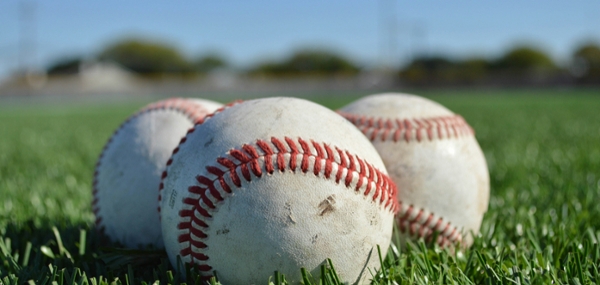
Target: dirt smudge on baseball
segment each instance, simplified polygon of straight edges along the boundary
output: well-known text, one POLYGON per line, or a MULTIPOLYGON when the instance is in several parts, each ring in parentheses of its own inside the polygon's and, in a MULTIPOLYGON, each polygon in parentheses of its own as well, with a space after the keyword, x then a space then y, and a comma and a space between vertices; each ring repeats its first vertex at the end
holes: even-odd
POLYGON ((290 202, 286 202, 284 207, 287 211, 288 212, 287 217, 287 224, 296 224, 296 220, 294 219, 291 207, 291 203, 290 202))
POLYGON ((208 147, 209 146, 213 143, 214 139, 214 137, 211 137, 210 140, 207 141, 204 145, 204 147, 208 147))
POLYGON ((216 235, 221 235, 221 234, 223 235, 228 234, 230 230, 228 228, 224 228, 216 231, 216 235))
POLYGON ((323 216, 326 214, 335 210, 335 208, 334 206, 336 202, 335 197, 335 195, 330 195, 318 205, 319 211, 319 216, 323 216))

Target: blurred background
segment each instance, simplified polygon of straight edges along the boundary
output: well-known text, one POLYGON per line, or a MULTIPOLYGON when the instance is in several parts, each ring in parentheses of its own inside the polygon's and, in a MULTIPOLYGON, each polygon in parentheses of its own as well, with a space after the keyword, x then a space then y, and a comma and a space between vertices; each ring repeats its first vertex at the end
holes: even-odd
POLYGON ((312 0, 299 2, 245 1, 210 2, 200 1, 107 1, 89 2, 75 1, 3 0, 0 4, 0 97, 11 98, 29 97, 110 96, 150 95, 165 96, 198 96, 223 93, 246 94, 298 94, 310 92, 368 92, 422 88, 507 88, 600 86, 600 0, 560 1, 556 0, 487 2, 467 0, 445 1, 316 1, 312 0))

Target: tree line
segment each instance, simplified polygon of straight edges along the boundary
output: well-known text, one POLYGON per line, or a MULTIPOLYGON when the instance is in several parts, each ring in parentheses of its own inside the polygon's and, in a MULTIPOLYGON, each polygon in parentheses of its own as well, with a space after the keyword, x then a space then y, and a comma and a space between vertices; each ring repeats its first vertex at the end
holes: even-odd
MULTIPOLYGON (((520 81, 529 82, 558 80, 568 78, 583 84, 600 84, 600 46, 594 43, 589 43, 580 46, 573 51, 569 64, 562 66, 556 63, 541 49, 531 46, 518 46, 513 48, 496 58, 487 58, 477 57, 462 59, 455 59, 441 55, 417 56, 407 64, 397 67, 393 72, 401 82, 416 85, 455 84, 473 84, 489 82, 511 82, 520 81)), ((224 56, 214 53, 206 54, 190 59, 185 56, 173 46, 164 43, 138 39, 127 39, 107 46, 94 56, 94 60, 116 63, 130 71, 145 77, 151 77, 169 75, 200 76, 222 69, 228 69, 249 76, 271 77, 275 78, 298 77, 357 76, 364 68, 357 63, 335 51, 323 49, 301 49, 282 59, 263 61, 243 70, 237 70, 224 56)), ((77 57, 57 60, 46 70, 49 75, 71 74, 78 72, 84 59, 77 57)))

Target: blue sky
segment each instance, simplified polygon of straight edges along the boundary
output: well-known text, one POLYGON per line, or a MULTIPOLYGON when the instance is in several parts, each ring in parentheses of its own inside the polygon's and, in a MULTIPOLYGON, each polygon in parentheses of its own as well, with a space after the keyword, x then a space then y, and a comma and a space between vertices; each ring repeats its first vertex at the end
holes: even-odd
POLYGON ((299 1, 201 1, 197 0, 157 1, 106 0, 102 1, 60 0, 1 0, 0 5, 0 78, 4 77, 17 67, 19 60, 20 3, 24 1, 35 4, 31 24, 36 44, 35 51, 26 59, 30 64, 44 67, 58 58, 74 55, 90 56, 117 39, 134 36, 164 41, 173 44, 191 58, 212 50, 220 53, 239 66, 246 66, 263 59, 283 57, 299 47, 326 47, 343 53, 361 64, 370 65, 392 60, 397 64, 410 58, 416 51, 460 57, 476 55, 492 57, 517 44, 533 44, 542 48, 559 61, 566 61, 575 47, 588 40, 600 41, 600 0, 538 0, 514 0, 492 1, 460 0, 444 1, 440 0, 400 1, 387 0, 365 1, 344 0, 320 1, 311 0, 299 1))

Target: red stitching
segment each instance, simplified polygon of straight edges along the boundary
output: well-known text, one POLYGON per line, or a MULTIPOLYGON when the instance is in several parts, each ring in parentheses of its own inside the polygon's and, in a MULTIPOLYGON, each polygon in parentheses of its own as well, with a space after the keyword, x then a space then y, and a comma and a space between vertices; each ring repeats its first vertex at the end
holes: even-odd
MULTIPOLYGON (((181 139, 179 144, 173 151, 169 159, 166 164, 168 168, 173 162, 173 155, 177 153, 181 145, 187 141, 187 136, 195 131, 195 126, 203 123, 218 113, 219 113, 226 109, 238 104, 242 102, 241 100, 235 100, 219 108, 212 113, 203 115, 202 118, 194 120, 195 124, 192 128, 188 129, 186 135, 181 139)), ((163 179, 168 175, 167 170, 165 170, 162 175, 161 182, 158 188, 159 192, 158 199, 159 203, 162 199, 162 191, 164 187, 163 179)), ((161 209, 160 203, 156 210, 160 213, 161 209)), ((226 162, 218 162, 221 163, 228 163, 226 162)), ((231 173, 232 177, 235 174, 231 173)))
POLYGON ((431 223, 436 220, 436 217, 434 213, 429 213, 426 220, 422 222, 422 217, 427 214, 424 209, 420 209, 416 210, 413 205, 409 205, 406 209, 401 205, 400 210, 396 217, 397 223, 401 232, 414 236, 426 238, 425 239, 429 241, 435 232, 439 233, 436 243, 442 247, 444 247, 450 244, 460 243, 462 241, 462 237, 458 228, 452 225, 449 221, 445 222, 442 217, 437 217, 437 222, 433 224, 431 223))
MULTIPOLYGON (((425 118, 387 119, 373 117, 342 112, 337 112, 356 126, 372 141, 378 140, 385 141, 389 139, 394 142, 399 142, 403 140, 408 143, 412 141, 421 142, 428 140, 460 138, 462 136, 474 135, 474 131, 460 115, 454 115, 425 118)), ((462 237, 458 228, 450 224, 450 222, 444 222, 441 217, 432 225, 435 220, 435 216, 432 212, 424 222, 421 217, 425 214, 425 209, 415 209, 412 204, 405 209, 401 205, 400 210, 396 218, 401 232, 426 238, 431 238, 436 231, 440 233, 436 241, 441 247, 454 243, 461 242, 462 237)))
POLYGON ((427 140, 432 141, 437 139, 452 138, 458 138, 462 136, 474 135, 474 131, 460 115, 454 115, 424 118, 396 119, 393 123, 391 119, 384 120, 383 118, 379 118, 342 112, 337 112, 347 119, 359 129, 372 141, 380 140, 382 141, 391 140, 395 142, 400 142, 403 138, 407 143, 414 140, 420 142, 427 140))
POLYGON ((308 173, 312 165, 314 175, 329 178, 333 168, 333 164, 338 164, 338 171, 335 178, 336 184, 342 182, 345 186, 359 193, 362 186, 366 184, 366 189, 362 194, 367 196, 372 186, 376 188, 372 200, 386 209, 395 213, 400 207, 396 199, 397 189, 390 177, 382 173, 370 164, 347 151, 333 147, 339 156, 335 156, 331 146, 313 141, 309 142, 300 138, 294 139, 287 137, 283 139, 272 137, 269 142, 262 140, 258 140, 252 144, 244 144, 240 148, 230 150, 225 157, 219 157, 214 165, 206 167, 206 174, 197 176, 198 185, 191 186, 188 190, 196 198, 186 198, 183 203, 192 207, 188 210, 182 210, 179 214, 184 221, 190 218, 191 222, 180 222, 178 228, 188 232, 179 236, 180 243, 189 243, 179 253, 183 256, 191 256, 192 260, 201 261, 197 266, 198 270, 210 274, 212 267, 207 264, 209 257, 204 253, 196 251, 192 248, 205 248, 206 244, 201 241, 207 237, 205 230, 194 228, 198 224, 204 228, 208 227, 208 220, 203 219, 211 217, 210 212, 215 208, 214 201, 221 201, 231 193, 231 188, 242 186, 237 174, 238 168, 247 181, 253 180, 252 174, 257 177, 261 177, 263 169, 269 173, 273 173, 276 169, 282 172, 288 170, 294 171, 298 169, 304 173, 308 173), (230 178, 232 186, 227 183, 226 176, 230 178), (354 180, 357 184, 352 188, 354 180), (312 164, 310 158, 315 158, 312 164), (276 159, 271 158, 276 155, 276 159), (300 161, 296 159, 302 157, 300 161), (221 185, 221 189, 216 188, 221 185))
MULTIPOLYGON (((128 118, 116 129, 103 148, 96 164, 93 178, 92 191, 93 197, 92 208, 96 218, 96 226, 102 231, 104 230, 104 226, 102 223, 102 218, 98 216, 100 209, 98 205, 98 178, 101 162, 108 148, 112 143, 115 136, 129 123, 136 118, 146 113, 157 110, 170 110, 184 114, 193 124, 204 119, 208 112, 205 107, 200 104, 193 104, 193 101, 183 98, 170 98, 165 100, 164 100, 147 105, 128 118)), ((186 142, 184 137, 180 143, 186 142)), ((170 159, 167 165, 173 162, 170 159)), ((157 210, 160 212, 160 206, 157 210)), ((166 172, 162 174, 166 176, 166 172)), ((162 182, 160 187, 162 190, 162 182)))

